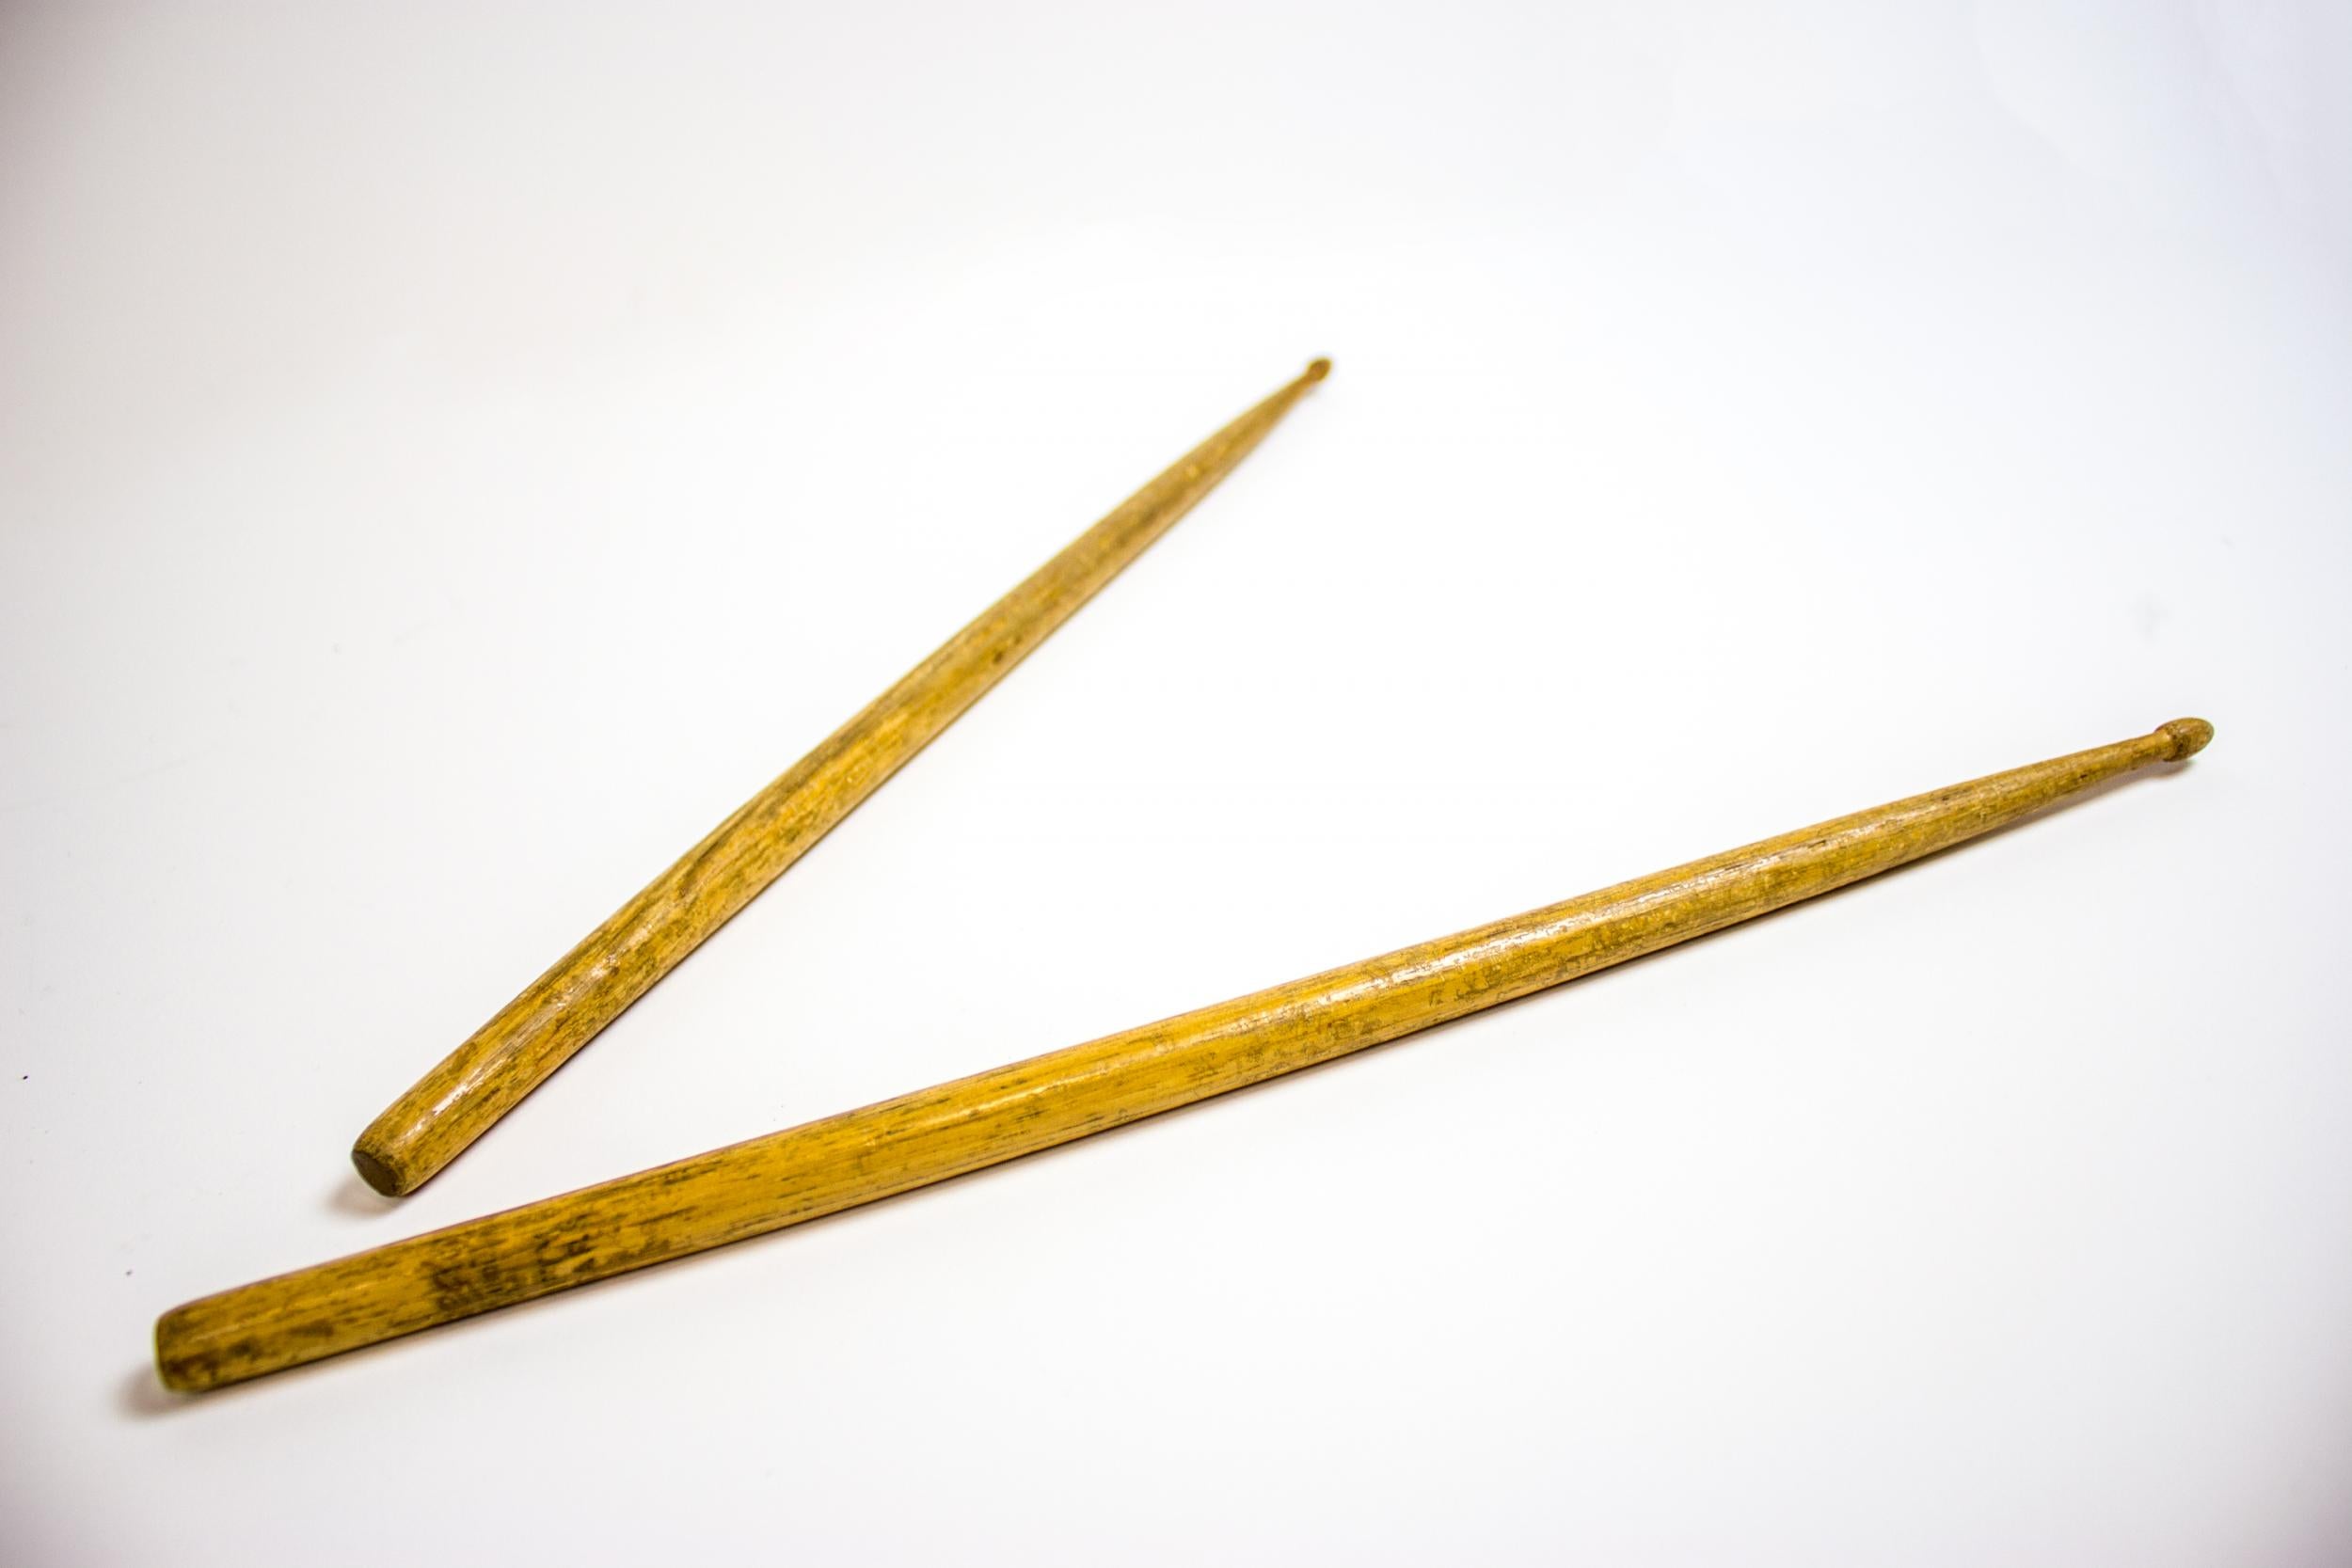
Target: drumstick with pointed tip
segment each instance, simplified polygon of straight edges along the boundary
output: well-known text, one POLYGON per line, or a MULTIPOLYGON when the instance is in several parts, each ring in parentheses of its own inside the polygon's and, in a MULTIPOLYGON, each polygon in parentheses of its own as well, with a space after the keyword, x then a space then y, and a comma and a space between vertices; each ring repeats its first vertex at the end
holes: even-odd
POLYGON ((765 788, 620 909, 380 1115, 358 1137, 351 1156, 363 1180, 388 1196, 409 1194, 436 1174, 785 871, 1219 483, 1330 368, 1317 358, 1300 375, 1215 434, 1057 554, 765 788))
POLYGON ((866 1107, 186 1304, 156 1323, 158 1372, 170 1388, 201 1391, 767 1232, 962 1174, 1362 1050, 1795 903, 2004 827, 2110 778, 2190 756, 2212 736, 2210 724, 2185 718, 2147 736, 2003 772, 1827 822, 1492 924, 866 1107))

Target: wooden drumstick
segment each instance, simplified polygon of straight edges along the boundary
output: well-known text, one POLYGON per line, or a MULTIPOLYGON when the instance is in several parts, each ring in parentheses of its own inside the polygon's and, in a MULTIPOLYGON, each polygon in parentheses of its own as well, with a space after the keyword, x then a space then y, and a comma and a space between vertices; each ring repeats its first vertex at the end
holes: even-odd
POLYGON ((2192 755, 2212 736, 2209 723, 2185 718, 2137 738, 2014 769, 1850 816, 1526 913, 1163 1021, 571 1193, 204 1298, 168 1311, 155 1327, 159 1375, 169 1387, 196 1391, 229 1384, 770 1231, 946 1179, 1335 1058, 1563 982, 1824 893, 2008 825, 2109 778, 2192 755))
POLYGON ((771 883, 1217 484, 1330 368, 1318 358, 1302 374, 1221 429, 1072 543, 751 800, 588 936, 379 1116, 358 1137, 351 1156, 361 1177, 380 1194, 405 1196, 430 1179, 771 883))

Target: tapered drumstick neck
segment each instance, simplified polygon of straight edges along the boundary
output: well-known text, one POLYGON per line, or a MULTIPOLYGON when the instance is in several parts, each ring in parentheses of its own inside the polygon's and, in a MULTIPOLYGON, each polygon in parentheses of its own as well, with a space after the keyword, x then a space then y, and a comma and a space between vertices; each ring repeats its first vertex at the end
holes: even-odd
POLYGON ((1117 532, 1119 547, 1140 548, 1131 532, 1115 529, 1122 519, 1146 536, 1146 543, 1176 523, 1200 498, 1215 487, 1261 443, 1308 390, 1329 374, 1330 360, 1318 357, 1297 376, 1223 426, 1125 501, 1101 525, 1106 532, 1117 532))

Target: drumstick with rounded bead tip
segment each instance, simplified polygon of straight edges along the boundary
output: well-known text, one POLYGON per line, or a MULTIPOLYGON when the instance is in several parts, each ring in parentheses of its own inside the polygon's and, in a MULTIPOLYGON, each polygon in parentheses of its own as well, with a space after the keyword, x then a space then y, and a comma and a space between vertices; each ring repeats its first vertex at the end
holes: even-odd
POLYGON ((409 1194, 437 1173, 786 870, 1219 483, 1330 368, 1317 358, 1300 375, 1222 428, 1055 556, 739 810, 576 946, 380 1115, 353 1146, 353 1164, 371 1187, 390 1196, 409 1194))
POLYGON ((165 1314, 155 1328, 159 1375, 173 1389, 199 1390, 233 1383, 796 1224, 969 1172, 1365 1049, 1804 900, 1999 829, 2113 777, 2190 756, 2211 738, 2211 725, 2185 718, 2146 736, 2003 772, 1820 824, 1527 913, 866 1107, 192 1302, 165 1314))

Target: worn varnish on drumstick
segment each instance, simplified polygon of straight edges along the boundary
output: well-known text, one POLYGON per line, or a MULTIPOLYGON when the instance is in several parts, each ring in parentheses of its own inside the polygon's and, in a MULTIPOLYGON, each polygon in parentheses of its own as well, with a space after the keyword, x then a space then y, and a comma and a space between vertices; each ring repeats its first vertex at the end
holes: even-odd
POLYGON ((1243 459, 1330 365, 1317 358, 1301 375, 1212 436, 1012 590, 722 824, 573 949, 383 1113, 358 1139, 352 1158, 362 1178, 381 1194, 405 1196, 425 1182, 756 895, 1182 516, 1243 459))
POLYGON ((2195 753, 2213 734, 2202 720, 2176 720, 2148 736, 2037 764, 1855 814, 1496 923, 867 1107, 190 1303, 165 1315, 155 1328, 159 1373, 168 1386, 194 1391, 229 1384, 766 1232, 965 1173, 1388 1041, 1800 901, 1998 829, 2107 779, 2195 753))

